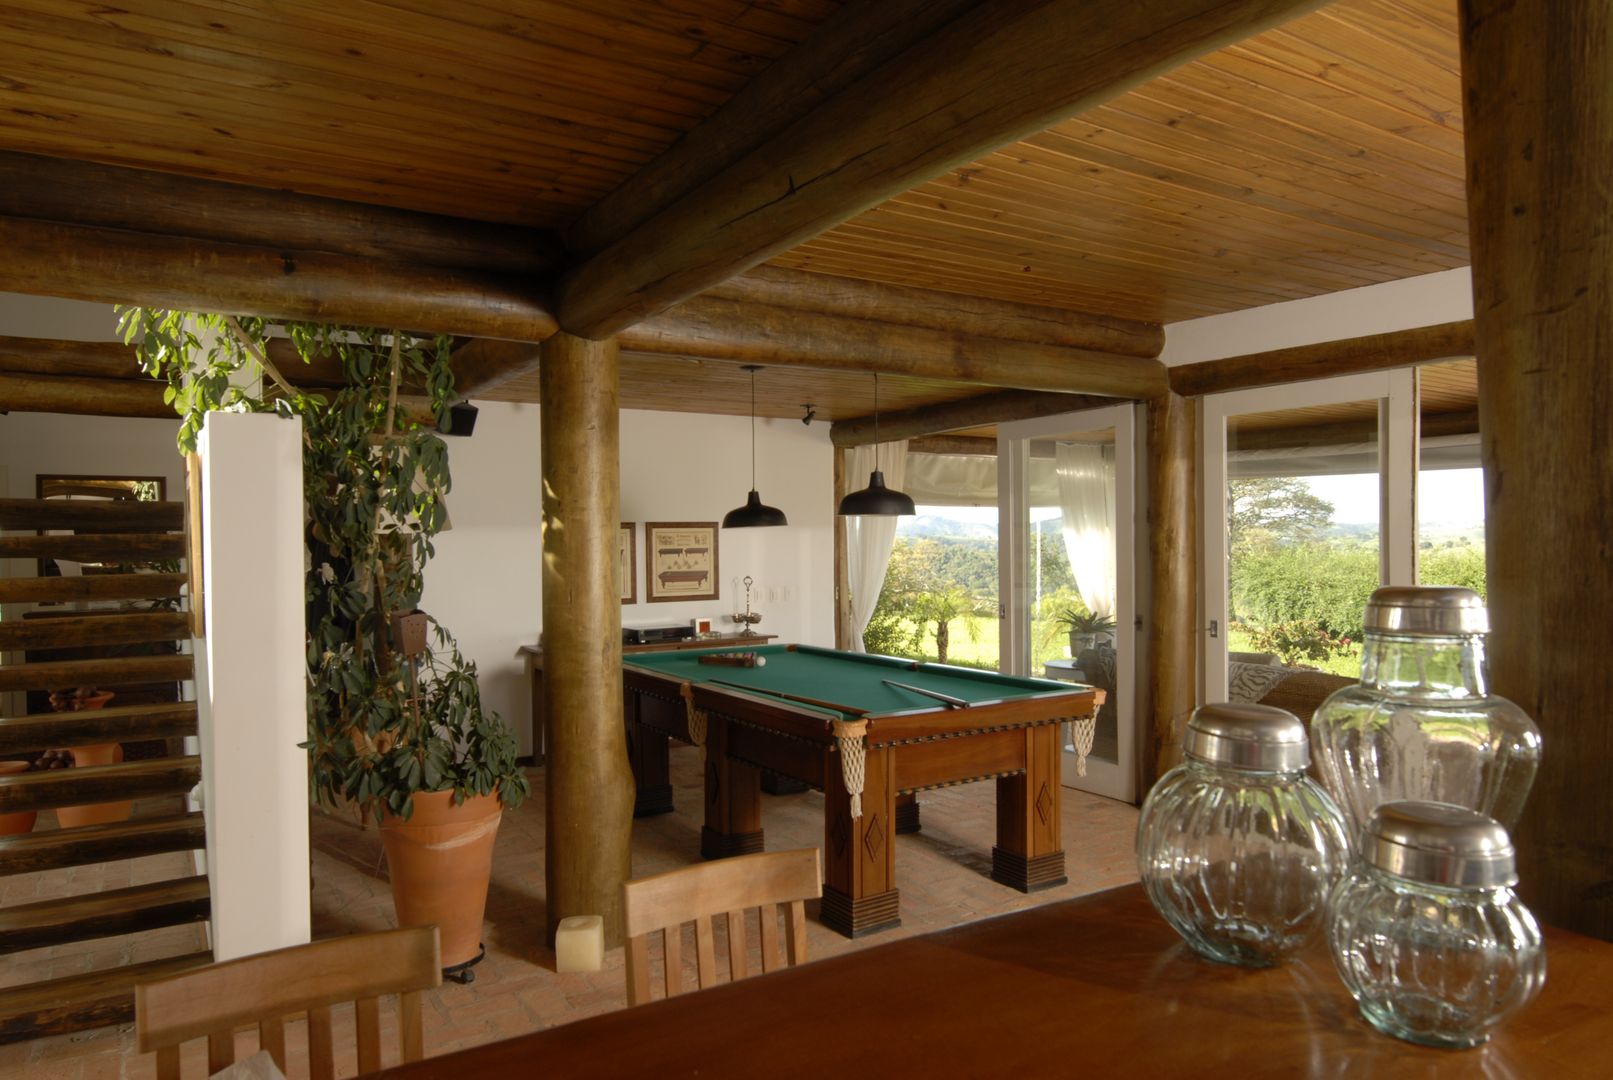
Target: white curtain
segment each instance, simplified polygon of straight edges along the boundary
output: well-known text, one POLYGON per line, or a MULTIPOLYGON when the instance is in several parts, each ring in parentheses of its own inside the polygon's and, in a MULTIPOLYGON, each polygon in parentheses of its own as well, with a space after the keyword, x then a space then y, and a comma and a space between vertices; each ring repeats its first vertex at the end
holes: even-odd
POLYGON ((1113 449, 1103 445, 1057 442, 1055 459, 1064 539, 1078 591, 1089 610, 1095 615, 1113 617, 1116 609, 1116 565, 1115 532, 1116 499, 1113 449))
MULTIPOLYGON (((892 552, 899 517, 869 515, 844 517, 847 539, 848 582, 851 593, 852 638, 850 648, 857 652, 865 651, 862 636, 874 611, 892 552)), ((866 487, 877 458, 888 488, 902 491, 906 474, 907 440, 853 448, 847 452, 846 476, 849 489, 853 491, 866 487)))
MULTIPOLYGON (((997 478, 998 460, 995 455, 964 455, 909 453, 906 457, 906 475, 901 489, 920 505, 943 506, 998 506, 997 478)), ((1047 507, 1059 505, 1054 460, 1050 457, 1032 456, 1027 464, 1030 504, 1034 507, 1047 507)))

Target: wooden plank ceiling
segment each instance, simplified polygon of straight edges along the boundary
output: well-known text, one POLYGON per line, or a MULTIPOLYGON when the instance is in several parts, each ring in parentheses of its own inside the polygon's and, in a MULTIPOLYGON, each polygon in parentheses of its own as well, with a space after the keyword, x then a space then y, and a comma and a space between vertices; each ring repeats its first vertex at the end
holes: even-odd
MULTIPOLYGON (((841 6, 834 0, 603 0, 596 2, 381 0, 281 0, 265 6, 230 0, 155 0, 125 9, 82 0, 15 0, 0 7, 0 148, 175 172, 498 222, 561 227, 672 143, 841 6)), ((1104 107, 998 151, 879 206, 775 259, 779 266, 1168 323, 1467 264, 1455 0, 1340 0, 1322 10, 1149 82, 1104 107)), ((749 382, 731 364, 628 357, 623 402, 691 411, 746 412, 749 382)), ((866 413, 871 388, 864 376, 798 371, 764 373, 757 395, 762 415, 792 416, 810 399, 825 420, 866 413)), ((966 396, 966 385, 890 379, 883 388, 891 409, 966 396)), ((499 397, 534 400, 536 379, 510 384, 499 397)))

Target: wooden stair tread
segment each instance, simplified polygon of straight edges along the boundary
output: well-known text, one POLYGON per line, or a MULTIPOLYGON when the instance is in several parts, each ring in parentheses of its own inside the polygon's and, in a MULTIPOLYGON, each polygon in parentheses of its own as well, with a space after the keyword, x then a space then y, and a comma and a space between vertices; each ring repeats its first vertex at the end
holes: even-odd
POLYGON ((93 563, 129 563, 183 559, 186 555, 184 533, 157 533, 19 534, 0 536, 0 558, 44 558, 93 563))
POLYGON ((0 580, 0 602, 15 603, 44 603, 89 600, 117 600, 162 599, 177 597, 188 578, 182 573, 131 573, 67 577, 25 577, 0 580))
POLYGON ((205 827, 201 811, 132 819, 128 821, 43 831, 0 837, 0 876, 119 860, 178 851, 189 851, 205 847, 205 827))
POLYGON ((41 661, 0 666, 0 691, 73 689, 77 687, 181 681, 193 678, 194 660, 191 654, 169 653, 160 655, 41 661))
POLYGON ((84 973, 33 984, 0 989, 0 1044, 129 1022, 134 1018, 134 986, 212 963, 210 950, 84 973))
POLYGON ((16 620, 0 623, 0 650, 48 649, 177 641, 190 638, 189 618, 184 612, 163 611, 145 612, 132 611, 96 613, 16 620))
POLYGON ((0 720, 0 755, 113 742, 130 742, 197 734, 197 707, 195 701, 125 706, 77 712, 41 714, 0 720))
POLYGON ((207 919, 210 899, 208 878, 199 875, 79 896, 54 898, 0 909, 0 954, 90 939, 138 932, 207 919))
POLYGON ((200 757, 182 756, 150 759, 102 766, 91 766, 0 776, 0 813, 48 809, 187 792, 201 780, 200 757))
POLYGON ((87 528, 105 531, 146 532, 178 531, 184 526, 184 504, 180 502, 144 502, 133 500, 55 499, 51 500, 0 498, 0 529, 14 530, 63 529, 87 528))

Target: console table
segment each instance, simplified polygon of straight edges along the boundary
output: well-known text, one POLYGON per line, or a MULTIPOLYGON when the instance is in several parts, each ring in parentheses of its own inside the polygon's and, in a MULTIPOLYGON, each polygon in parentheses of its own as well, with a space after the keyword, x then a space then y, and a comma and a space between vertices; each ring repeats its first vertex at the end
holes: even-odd
MULTIPOLYGON (((522 645, 521 652, 526 656, 531 682, 531 718, 532 762, 535 766, 544 764, 546 755, 543 688, 544 653, 541 645, 522 645)), ((763 645, 775 639, 777 635, 732 633, 697 639, 685 639, 669 642, 623 645, 623 655, 681 650, 729 647, 743 648, 763 645)))

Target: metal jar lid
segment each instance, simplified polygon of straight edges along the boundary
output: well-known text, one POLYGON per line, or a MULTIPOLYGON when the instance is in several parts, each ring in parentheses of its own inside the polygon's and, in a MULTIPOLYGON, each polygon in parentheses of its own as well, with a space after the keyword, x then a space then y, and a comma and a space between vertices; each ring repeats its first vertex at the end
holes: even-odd
POLYGON ((1255 704, 1220 703, 1202 706, 1195 711, 1187 724, 1184 753, 1195 760, 1223 767, 1252 771, 1297 772, 1306 769, 1310 762, 1305 725, 1293 714, 1279 708, 1255 704))
POLYGON ((1490 627, 1484 602, 1475 591, 1466 588, 1447 586, 1385 586, 1374 591, 1365 609, 1364 630, 1396 634, 1438 636, 1487 633, 1490 627))
POLYGON ((1363 832, 1362 847, 1367 862, 1383 871, 1416 882, 1451 887, 1489 888, 1516 885, 1515 850, 1506 829, 1494 819, 1465 807, 1435 802, 1398 801, 1381 804, 1372 811, 1363 832))

